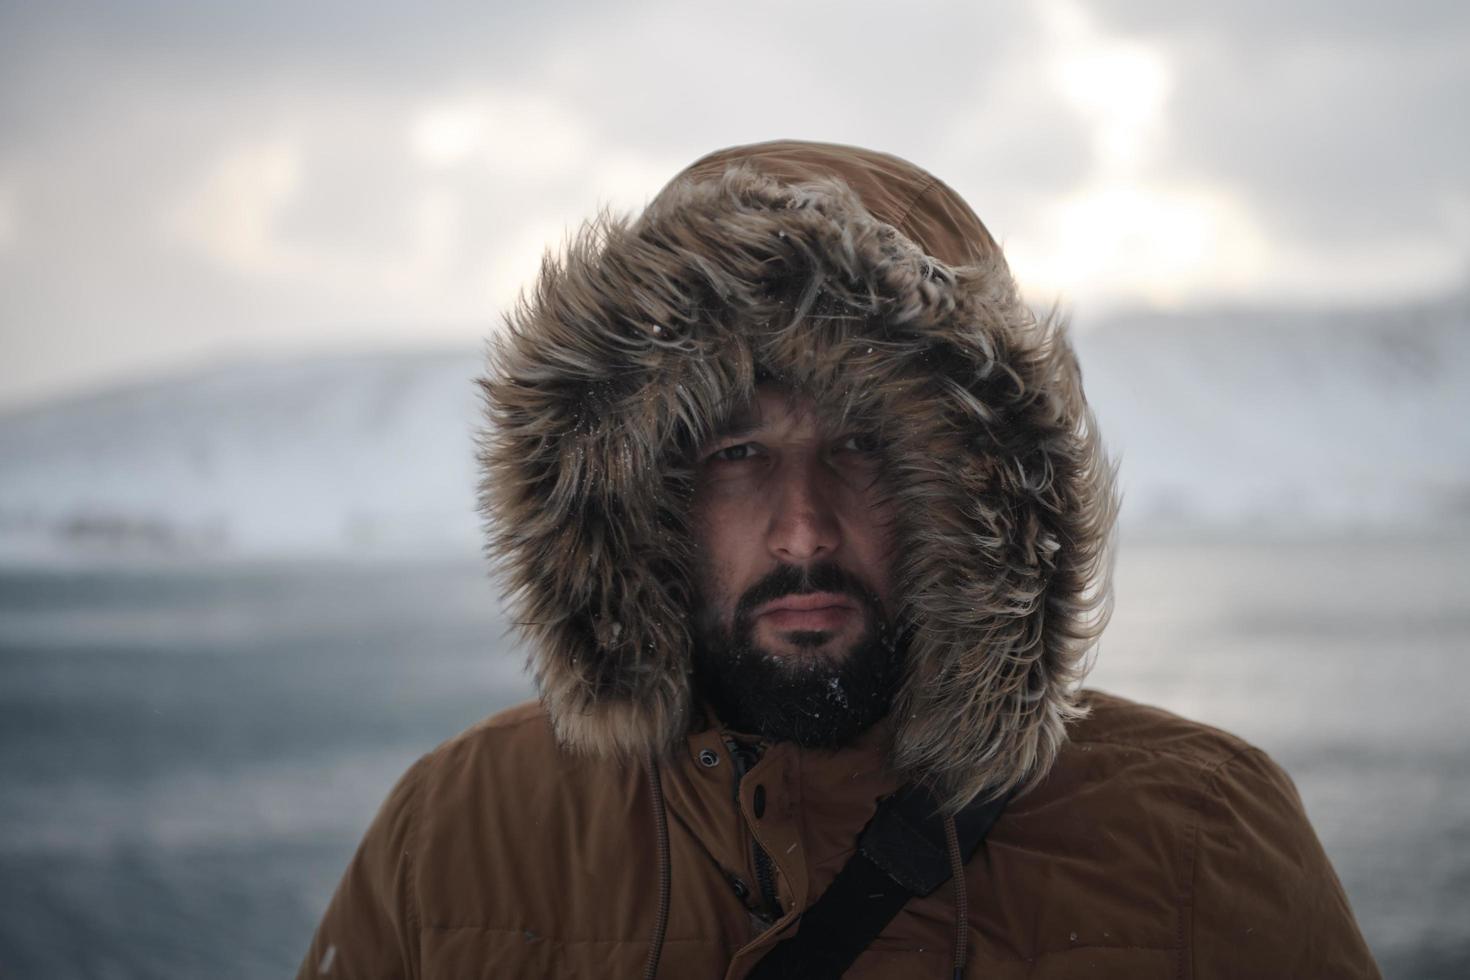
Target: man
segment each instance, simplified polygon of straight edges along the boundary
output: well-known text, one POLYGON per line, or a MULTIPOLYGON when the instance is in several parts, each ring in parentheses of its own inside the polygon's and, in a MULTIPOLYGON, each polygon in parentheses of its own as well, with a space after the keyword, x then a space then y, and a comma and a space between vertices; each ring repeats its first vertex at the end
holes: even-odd
POLYGON ((1289 779, 1265 755, 1229 735, 1113 697, 1077 691, 1084 657, 1104 623, 1114 486, 1064 333, 1022 304, 998 247, 965 203, 937 179, 894 157, 846 147, 784 142, 719 151, 681 173, 633 223, 595 222, 543 274, 497 346, 488 378, 483 497, 491 544, 532 658, 540 699, 485 721, 421 759, 390 794, 344 878, 302 966, 302 977, 723 977, 843 975, 853 977, 1370 977, 1378 974, 1289 779))

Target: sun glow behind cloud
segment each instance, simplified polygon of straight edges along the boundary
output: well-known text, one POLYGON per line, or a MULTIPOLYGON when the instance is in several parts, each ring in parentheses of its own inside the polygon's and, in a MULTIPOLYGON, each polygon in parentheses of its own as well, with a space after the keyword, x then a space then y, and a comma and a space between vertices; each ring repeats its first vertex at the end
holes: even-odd
POLYGON ((1019 238, 1008 244, 1012 262, 1031 289, 1043 295, 1057 295, 1093 308, 1143 300, 1158 306, 1176 306, 1208 296, 1217 297, 1249 286, 1261 260, 1254 233, 1242 211, 1216 192, 1197 188, 1144 186, 1126 181, 1090 187, 1045 209, 1034 240, 1019 238))
POLYGON ((285 136, 272 139, 233 146, 224 152, 200 182, 184 195, 166 221, 169 231, 188 244, 232 270, 250 276, 268 276, 288 270, 295 259, 284 253, 276 239, 276 223, 281 213, 301 187, 301 148, 296 141, 285 136))
POLYGON ((1029 291, 1096 308, 1141 301, 1166 307, 1247 288, 1262 264, 1260 237, 1247 210, 1223 190, 1198 180, 1184 180, 1159 174, 1156 166, 1173 74, 1166 52, 1146 42, 1107 36, 1073 0, 1050 0, 1041 7, 1048 78, 1058 96, 1070 107, 1087 131, 1093 159, 1090 173, 1080 186, 1043 206, 1035 223, 1007 240, 1011 262, 1029 291))
POLYGON ((1168 62, 1162 51, 1142 41, 1107 38, 1089 21, 1084 11, 1071 0, 1051 0, 1040 7, 1050 50, 1045 53, 1056 90, 1087 120, 1102 173, 1126 177, 1146 163, 1159 134, 1171 79, 1168 62))
POLYGON ((588 125, 556 100, 534 95, 482 92, 434 102, 418 109, 408 126, 408 140, 416 158, 429 169, 447 169, 471 165, 503 178, 531 185, 551 181, 575 171, 591 153, 593 138, 588 125))

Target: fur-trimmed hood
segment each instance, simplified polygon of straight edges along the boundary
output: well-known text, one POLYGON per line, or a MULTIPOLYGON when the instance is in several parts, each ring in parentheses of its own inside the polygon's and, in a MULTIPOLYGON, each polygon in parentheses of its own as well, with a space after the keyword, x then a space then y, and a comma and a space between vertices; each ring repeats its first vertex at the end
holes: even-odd
POLYGON ((965 202, 936 178, 894 157, 848 147, 784 141, 725 150, 700 160, 674 179, 634 221, 603 217, 586 224, 560 257, 549 260, 493 345, 484 387, 488 423, 482 439, 482 500, 490 555, 497 563, 557 737, 573 751, 624 757, 666 752, 685 738, 696 714, 690 676, 692 547, 689 521, 693 452, 761 377, 775 377, 807 393, 824 409, 880 427, 899 518, 896 580, 913 637, 893 713, 892 762, 902 773, 935 783, 952 804, 1021 785, 1047 771, 1077 710, 1074 692, 1108 609, 1109 538, 1117 509, 1113 481, 1061 323, 1038 319, 1022 301, 999 248, 965 202))

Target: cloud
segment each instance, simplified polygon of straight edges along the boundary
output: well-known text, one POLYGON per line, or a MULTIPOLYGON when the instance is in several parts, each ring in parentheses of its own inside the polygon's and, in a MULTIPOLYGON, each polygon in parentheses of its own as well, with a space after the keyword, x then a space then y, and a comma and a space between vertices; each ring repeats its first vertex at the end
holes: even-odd
POLYGON ((539 94, 510 91, 486 91, 428 105, 414 113, 408 137, 417 160, 429 168, 442 170, 472 165, 494 176, 532 186, 565 177, 592 153, 591 134, 587 121, 559 101, 539 94))
POLYGON ((1470 86, 1470 7, 1441 1, 1396 7, 1364 0, 1343 3, 1162 3, 1113 1, 1092 5, 1105 29, 1149 41, 1165 52, 1175 70, 1162 129, 1165 138, 1148 179, 1177 179, 1224 188, 1248 210, 1271 254, 1250 293, 1327 302, 1340 297, 1387 299, 1454 289, 1470 272, 1470 227, 1465 221, 1470 182, 1470 128, 1456 124, 1470 86))
POLYGON ((405 99, 386 106, 377 99, 343 99, 291 131, 221 148, 199 179, 182 187, 167 228, 181 246, 195 250, 230 274, 272 289, 288 284, 326 294, 360 322, 471 321, 483 328, 535 274, 542 252, 563 237, 564 230, 608 200, 632 208, 673 171, 673 162, 653 163, 636 153, 596 144, 585 116, 552 97, 479 88, 424 100, 405 99))
POLYGON ((1236 298, 1259 286, 1259 276, 1269 248, 1247 209, 1219 188, 1178 182, 1165 184, 1106 179, 1058 199, 1045 208, 1030 233, 1009 242, 1009 261, 1028 282, 1038 299, 1055 295, 1092 313, 1098 308, 1139 303, 1174 308, 1236 298))
POLYGON ((268 274, 280 268, 284 259, 273 240, 279 217, 301 186, 301 146, 284 139, 230 147, 205 175, 199 186, 187 192, 169 220, 181 240, 193 245, 231 269, 247 275, 268 274))
POLYGON ((1457 90, 1470 90, 1467 33, 1431 35, 1421 20, 1370 42, 1374 13, 1366 8, 1321 9, 1305 20, 1298 4, 1284 17, 1217 6, 1138 12, 1148 4, 1104 4, 1099 8, 1054 0, 1042 5, 1051 35, 1052 82, 1082 113, 1093 149, 1093 165, 1080 185, 1044 201, 1012 245, 1013 265, 1034 284, 1075 297, 1087 306, 1137 303, 1188 306, 1217 302, 1372 303, 1443 293, 1461 286, 1470 270, 1470 228, 1465 219, 1470 194, 1470 130, 1443 124, 1456 110, 1457 90), (1305 24, 1342 20, 1341 29, 1302 39, 1305 24))
POLYGON ((0 173, 0 255, 15 247, 19 237, 17 192, 14 182, 0 173))
POLYGON ((1173 66, 1155 43, 1102 34, 1076 2, 1049 0, 1041 5, 1043 19, 1048 27, 1047 59, 1051 83, 1077 110, 1088 129, 1096 149, 1097 164, 1104 175, 1131 173, 1151 156, 1160 135, 1165 99, 1172 84, 1173 66))
POLYGON ((1286 4, 1277 0, 1238 0, 1227 5, 1210 0, 1089 0, 1089 9, 1110 28, 1133 35, 1209 35, 1233 45, 1250 43, 1258 48, 1295 47, 1307 41, 1344 42, 1367 41, 1377 44, 1394 44, 1405 40, 1454 37, 1463 40, 1470 29, 1470 8, 1458 0, 1415 0, 1410 4, 1392 5, 1376 0, 1295 0, 1286 4))
POLYGON ((1442 4, 1382 27, 1377 5, 1316 8, 1006 0, 985 6, 920 0, 898 12, 883 2, 756 4, 734 18, 728 9, 663 1, 549 8, 446 1, 422 8, 348 4, 179 5, 158 0, 103 7, 61 1, 0 9, 0 329, 5 397, 126 368, 245 345, 479 336, 534 274, 541 254, 602 205, 634 211, 684 164, 715 147, 787 135, 876 146, 926 165, 967 197, 1001 241, 1029 290, 1095 305, 1401 296, 1442 289, 1470 264, 1470 131, 1450 123, 1466 84, 1465 16, 1442 4))

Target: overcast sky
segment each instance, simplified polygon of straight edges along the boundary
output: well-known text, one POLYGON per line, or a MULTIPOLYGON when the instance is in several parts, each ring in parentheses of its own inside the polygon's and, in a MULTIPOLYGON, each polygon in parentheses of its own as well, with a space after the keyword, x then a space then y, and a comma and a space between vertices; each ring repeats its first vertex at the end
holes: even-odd
POLYGON ((1082 324, 1108 311, 1148 305, 1184 309, 1228 303, 1354 306, 1424 301, 1466 288, 1470 264, 1470 5, 1460 0, 1392 4, 1377 0, 887 2, 498 4, 487 0, 407 4, 147 1, 94 3, 0 1, 0 408, 226 355, 349 345, 474 343, 534 273, 542 251, 599 206, 636 210, 680 167, 714 147, 785 136, 864 144, 907 157, 953 184, 993 230, 1033 301, 1070 303, 1082 324))

